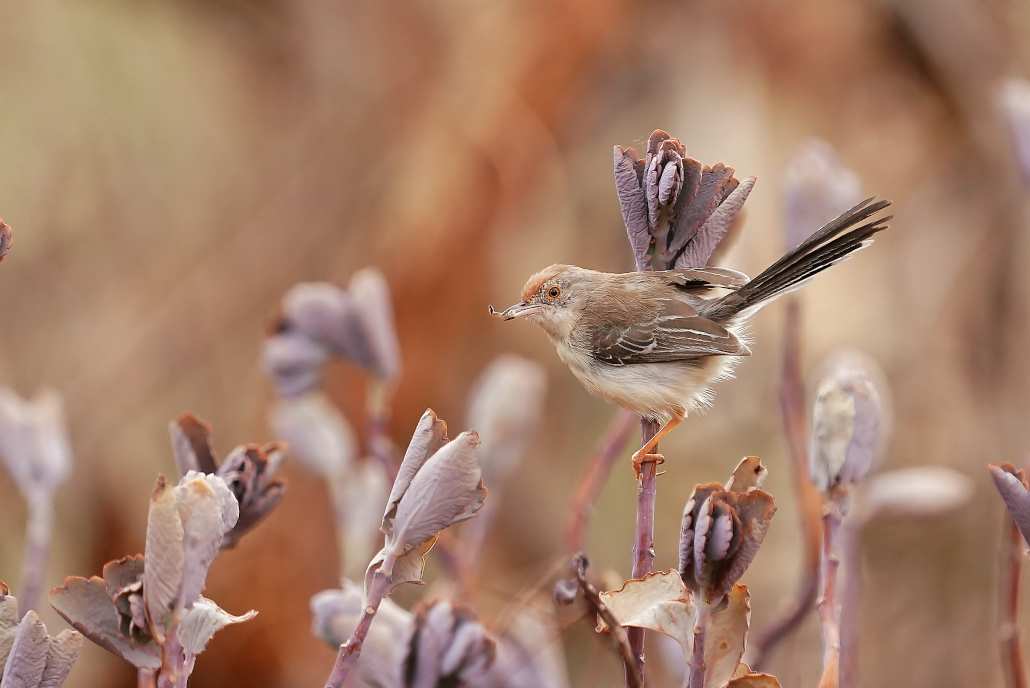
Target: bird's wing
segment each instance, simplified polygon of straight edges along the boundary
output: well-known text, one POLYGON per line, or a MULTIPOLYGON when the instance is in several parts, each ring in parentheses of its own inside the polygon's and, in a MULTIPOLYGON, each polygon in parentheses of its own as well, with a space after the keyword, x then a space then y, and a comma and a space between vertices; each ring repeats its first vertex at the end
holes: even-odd
POLYGON ((666 280, 671 284, 682 290, 704 290, 715 288, 735 289, 744 285, 749 281, 748 275, 731 269, 714 267, 681 269, 656 272, 651 274, 666 280))
POLYGON ((749 348, 732 333, 716 322, 702 316, 688 303, 675 297, 658 299, 658 306, 644 322, 628 310, 589 333, 591 354, 596 360, 615 365, 670 362, 688 360, 710 355, 751 355, 749 348))

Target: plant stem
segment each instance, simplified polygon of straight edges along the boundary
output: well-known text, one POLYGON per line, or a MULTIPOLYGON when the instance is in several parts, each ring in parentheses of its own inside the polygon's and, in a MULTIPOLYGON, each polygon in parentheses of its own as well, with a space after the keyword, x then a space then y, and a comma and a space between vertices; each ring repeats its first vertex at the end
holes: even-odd
POLYGON ((841 566, 843 570, 843 581, 840 587, 840 661, 839 688, 852 688, 857 685, 857 648, 858 626, 862 585, 859 546, 859 537, 863 521, 853 515, 843 521, 839 531, 839 540, 841 552, 841 566))
POLYGON ((1003 552, 1004 556, 1001 567, 999 623, 999 636, 1003 671, 1007 688, 1027 688, 1026 674, 1022 655, 1018 614, 1020 575, 1024 552, 1023 539, 1018 528, 1007 511, 1005 517, 1005 535, 1003 543, 1003 552))
POLYGON ((706 647, 706 639, 707 631, 711 623, 712 610, 714 605, 698 600, 697 611, 695 620, 693 646, 689 666, 689 676, 686 686, 690 688, 703 688, 706 675, 706 668, 704 660, 706 647))
POLYGON ((587 581, 585 574, 588 563, 586 558, 581 552, 573 559, 573 565, 579 585, 589 606, 608 626, 624 663, 627 684, 628 688, 644 688, 642 679, 635 670, 637 659, 630 646, 628 631, 635 630, 631 627, 628 629, 619 624, 611 612, 600 598, 597 590, 587 581))
POLYGON ((773 648, 798 626, 813 607, 818 591, 822 529, 820 496, 809 475, 806 422, 805 387, 801 371, 800 352, 802 314, 800 301, 794 296, 788 298, 785 326, 783 368, 779 395, 781 412, 791 465, 791 473, 800 513, 803 538, 803 576, 794 601, 754 642, 754 654, 749 664, 758 669, 764 664, 773 648))
POLYGON ((356 663, 373 620, 392 580, 392 571, 395 561, 395 555, 388 550, 382 564, 374 573, 365 607, 357 626, 351 637, 347 642, 340 646, 337 658, 331 673, 324 688, 341 688, 351 669, 356 663))
POLYGON ((19 618, 28 611, 36 608, 44 585, 53 521, 53 506, 52 493, 45 493, 28 500, 28 518, 22 578, 22 592, 19 598, 19 618))
POLYGON ((393 445, 387 433, 390 415, 390 405, 389 401, 392 391, 390 383, 370 377, 368 382, 369 386, 366 401, 366 411, 368 416, 366 442, 370 455, 383 466, 389 479, 391 485, 397 477, 398 463, 394 454, 393 445))
POLYGON ((156 688, 156 670, 145 668, 138 668, 137 684, 137 688, 156 688))
POLYGON ((834 552, 836 535, 841 521, 838 501, 832 500, 827 505, 823 520, 821 579, 821 590, 818 606, 823 635, 824 650, 822 675, 819 684, 819 688, 839 688, 840 649, 840 609, 837 599, 837 576, 839 561, 834 552))
MULTIPOLYGON (((656 492, 657 462, 653 461, 646 461, 641 464, 641 477, 637 496, 636 525, 633 550, 632 579, 642 579, 644 575, 651 572, 654 556, 653 539, 656 492)), ((635 673, 627 670, 627 685, 631 685, 630 674, 634 673, 637 685, 644 686, 644 647, 645 633, 643 628, 629 627, 628 632, 630 647, 633 653, 635 673)), ((641 418, 642 446, 652 439, 660 429, 658 422, 641 418)), ((651 453, 657 453, 657 445, 651 453)))
POLYGON ((185 658, 184 651, 179 634, 179 623, 177 619, 167 628, 164 642, 162 646, 162 665, 157 678, 157 688, 186 688, 189 675, 185 667, 185 658))
POLYGON ((587 522, 600 493, 622 448, 626 443, 636 423, 636 416, 630 411, 619 409, 609 425, 587 468, 580 477, 571 500, 565 533, 566 547, 568 552, 573 553, 583 549, 586 533, 587 522))

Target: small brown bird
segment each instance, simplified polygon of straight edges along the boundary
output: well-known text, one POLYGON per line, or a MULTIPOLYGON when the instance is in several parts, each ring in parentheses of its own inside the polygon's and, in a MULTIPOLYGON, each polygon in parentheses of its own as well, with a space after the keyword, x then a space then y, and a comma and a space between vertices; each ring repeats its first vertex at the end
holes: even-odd
POLYGON ((522 291, 522 301, 501 312, 489 311, 506 320, 523 317, 542 327, 556 347, 559 356, 591 394, 610 400, 647 418, 666 425, 632 457, 637 468, 645 455, 692 410, 709 403, 710 384, 728 376, 740 357, 751 355, 742 333, 746 319, 769 301, 804 284, 818 273, 850 257, 856 251, 871 244, 873 235, 887 228, 887 216, 854 228, 891 204, 869 198, 827 224, 752 280, 738 271, 715 267, 620 274, 605 273, 566 265, 553 265, 532 276, 522 291))

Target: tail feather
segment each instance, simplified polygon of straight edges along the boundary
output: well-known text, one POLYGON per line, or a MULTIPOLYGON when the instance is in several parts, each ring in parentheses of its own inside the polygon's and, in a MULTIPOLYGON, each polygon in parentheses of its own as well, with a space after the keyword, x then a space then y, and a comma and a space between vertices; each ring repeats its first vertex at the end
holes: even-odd
POLYGON ((739 315, 748 315, 769 301, 801 286, 820 272, 847 259, 858 250, 870 244, 874 234, 888 228, 887 222, 891 217, 879 218, 856 229, 851 229, 890 205, 890 201, 883 200, 872 203, 873 198, 869 198, 827 224, 760 274, 736 291, 712 302, 705 310, 704 316, 721 321, 739 315))

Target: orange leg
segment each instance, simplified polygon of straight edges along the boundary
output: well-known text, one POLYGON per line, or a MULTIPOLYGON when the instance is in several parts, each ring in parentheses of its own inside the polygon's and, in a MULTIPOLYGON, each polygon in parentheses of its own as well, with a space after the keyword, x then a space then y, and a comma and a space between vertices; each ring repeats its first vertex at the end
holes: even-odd
POLYGON ((676 418, 674 417, 650 440, 639 450, 633 454, 632 458, 634 466, 638 466, 642 461, 644 456, 648 454, 659 442, 664 436, 681 422, 683 418, 676 418))

